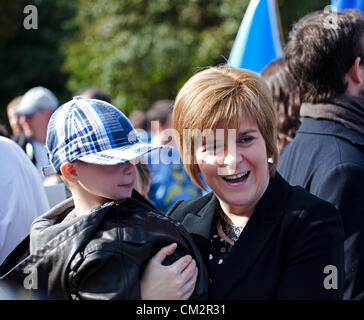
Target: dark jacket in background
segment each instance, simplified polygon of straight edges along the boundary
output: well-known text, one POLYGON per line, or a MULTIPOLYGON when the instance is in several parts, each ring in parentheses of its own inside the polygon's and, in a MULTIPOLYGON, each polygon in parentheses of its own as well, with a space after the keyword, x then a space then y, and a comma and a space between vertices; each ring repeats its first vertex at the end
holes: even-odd
MULTIPOLYGON (((256 299, 261 300, 290 299, 341 299, 344 287, 344 269, 343 246, 344 237, 341 217, 335 208, 330 204, 308 193, 300 187, 290 187, 277 172, 275 177, 271 178, 267 190, 259 201, 255 210, 237 241, 225 258, 223 263, 219 265, 209 291, 209 299, 256 299), (326 289, 324 285, 325 277, 329 276, 324 272, 325 266, 334 265, 338 269, 337 279, 338 289, 326 289)), ((206 264, 208 263, 211 228, 217 202, 216 196, 211 193, 199 199, 179 202, 169 211, 168 215, 182 223, 191 235, 197 245, 206 264)))
MULTIPOLYGON (((163 215, 134 190, 132 197, 117 202, 113 201, 109 202, 87 214, 59 223, 74 207, 72 198, 68 199, 34 221, 31 228, 30 239, 30 255, 1 278, 22 287, 24 282, 33 272, 36 289, 54 299, 140 299, 140 278, 148 261, 163 247, 176 241, 177 247, 175 252, 166 258, 163 264, 168 265, 189 253, 196 261, 199 273, 194 292, 191 299, 202 299, 207 297, 208 282, 207 273, 199 253, 191 238, 182 225, 163 215)), ((7 271, 13 262, 10 255, 2 267, 2 272, 7 271)))
POLYGON ((314 119, 305 117, 293 141, 284 149, 277 169, 291 185, 300 185, 313 194, 333 204, 340 212, 344 223, 345 239, 345 259, 346 281, 344 299, 364 299, 364 136, 359 132, 347 128, 342 124, 330 120, 314 119))

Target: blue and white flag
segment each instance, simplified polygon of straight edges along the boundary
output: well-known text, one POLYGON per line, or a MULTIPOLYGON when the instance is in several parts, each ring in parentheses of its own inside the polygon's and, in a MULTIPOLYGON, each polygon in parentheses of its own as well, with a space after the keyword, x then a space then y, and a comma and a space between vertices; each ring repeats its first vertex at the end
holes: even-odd
POLYGON ((336 7, 338 11, 340 11, 346 9, 358 9, 364 12, 364 0, 331 0, 331 5, 336 7))
POLYGON ((280 35, 277 18, 275 0, 251 0, 245 14, 241 24, 231 52, 229 57, 228 64, 234 67, 249 69, 260 74, 270 62, 283 56, 283 52, 280 40, 280 35))

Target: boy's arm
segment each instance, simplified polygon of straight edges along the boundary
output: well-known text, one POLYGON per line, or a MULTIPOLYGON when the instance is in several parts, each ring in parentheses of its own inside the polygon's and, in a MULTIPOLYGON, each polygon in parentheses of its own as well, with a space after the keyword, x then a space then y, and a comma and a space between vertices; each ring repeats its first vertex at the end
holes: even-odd
POLYGON ((115 300, 138 299, 153 300, 188 299, 192 294, 194 290, 197 277, 197 269, 195 261, 189 256, 184 256, 171 265, 163 267, 162 263, 165 258, 173 253, 177 246, 175 243, 159 250, 155 256, 150 260, 146 267, 141 279, 139 279, 139 268, 138 264, 133 258, 115 250, 95 250, 89 253, 83 259, 81 254, 77 254, 71 265, 71 271, 69 274, 69 288, 73 299, 90 300, 100 300, 111 299, 115 300))
POLYGON ((75 257, 71 265, 71 269, 68 278, 68 283, 72 299, 89 300, 111 300, 140 299, 139 268, 132 258, 125 255, 117 250, 108 250, 96 249, 92 252, 87 253, 83 258, 79 252, 75 257))

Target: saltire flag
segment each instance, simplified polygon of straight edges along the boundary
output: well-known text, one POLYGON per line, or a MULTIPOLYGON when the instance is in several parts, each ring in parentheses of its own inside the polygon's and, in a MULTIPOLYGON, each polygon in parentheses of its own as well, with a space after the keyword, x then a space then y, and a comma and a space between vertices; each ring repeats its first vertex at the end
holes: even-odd
POLYGON ((277 15, 277 10, 275 0, 251 0, 244 16, 230 54, 228 64, 234 67, 249 69, 258 73, 261 73, 265 67, 274 60, 280 58, 284 55, 281 44, 280 37, 280 32, 277 15))
POLYGON ((358 9, 364 12, 364 0, 331 0, 331 5, 336 7, 338 11, 341 11, 345 9, 358 9))

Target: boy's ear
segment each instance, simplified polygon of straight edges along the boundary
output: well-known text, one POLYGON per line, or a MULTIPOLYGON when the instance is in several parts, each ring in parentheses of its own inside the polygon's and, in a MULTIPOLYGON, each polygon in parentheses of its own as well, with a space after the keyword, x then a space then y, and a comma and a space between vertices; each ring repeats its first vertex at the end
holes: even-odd
POLYGON ((78 180, 78 176, 76 167, 74 163, 68 162, 66 162, 61 165, 60 170, 64 178, 72 182, 77 182, 78 180))

